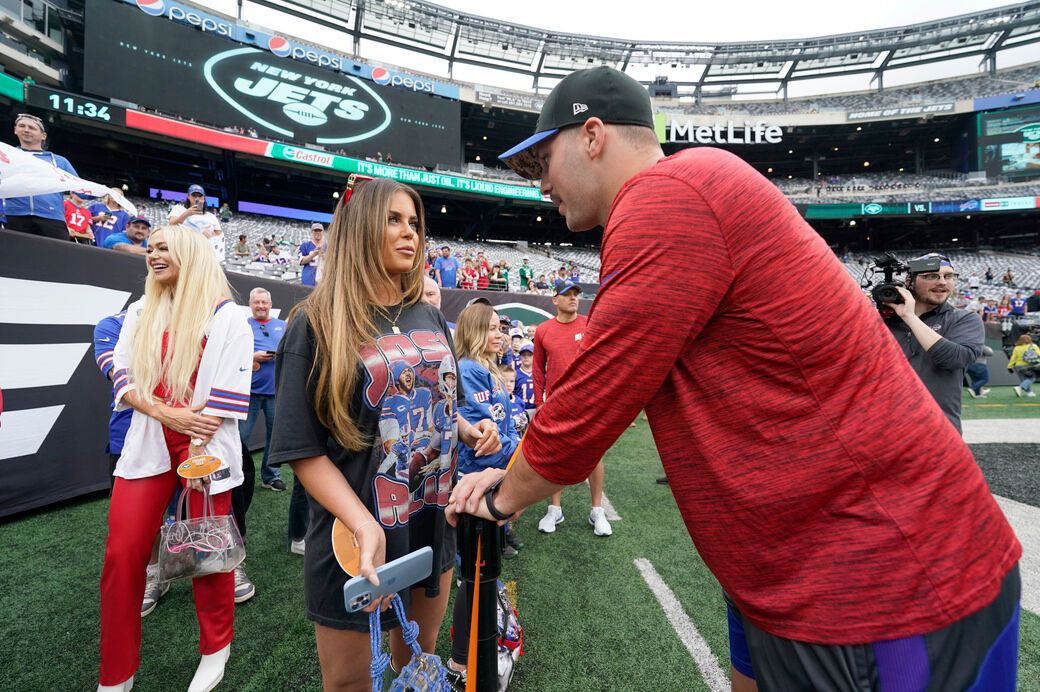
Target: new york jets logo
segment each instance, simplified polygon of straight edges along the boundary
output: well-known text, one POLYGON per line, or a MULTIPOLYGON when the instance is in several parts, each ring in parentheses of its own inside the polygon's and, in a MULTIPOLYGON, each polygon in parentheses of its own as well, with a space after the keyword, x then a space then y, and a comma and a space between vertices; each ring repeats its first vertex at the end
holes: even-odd
POLYGON ((252 46, 225 51, 211 57, 204 65, 204 75, 211 88, 227 103, 265 130, 264 134, 322 144, 340 144, 365 140, 383 132, 391 123, 391 110, 373 89, 357 78, 304 64, 271 58, 270 54, 252 46))

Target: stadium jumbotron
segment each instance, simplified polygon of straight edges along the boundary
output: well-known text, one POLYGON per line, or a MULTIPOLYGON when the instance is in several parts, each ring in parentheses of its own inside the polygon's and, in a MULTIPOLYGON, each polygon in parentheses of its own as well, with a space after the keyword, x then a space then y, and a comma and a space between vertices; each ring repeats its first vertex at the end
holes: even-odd
MULTIPOLYGON (((797 10, 764 2, 735 7, 605 4, 590 18, 589 8, 537 1, 525 6, 410 0, 37 0, 0 2, 0 107, 13 131, 4 141, 52 164, 63 157, 98 196, 44 174, 32 180, 0 150, 0 195, 10 219, 0 238, 0 461, 7 471, 0 499, 8 556, 0 570, 6 641, 14 643, 3 677, 17 690, 93 689, 99 679, 99 593, 110 504, 112 384, 101 374, 116 356, 98 347, 95 324, 130 307, 145 292, 144 246, 105 250, 104 233, 131 247, 130 219, 154 232, 198 203, 222 229, 205 231, 246 317, 258 289, 273 301, 271 317, 285 319, 323 276, 305 265, 331 233, 335 212, 366 178, 397 180, 416 189, 425 208, 427 275, 461 277, 443 286, 440 308, 454 330, 477 295, 522 329, 533 324, 562 325, 555 279, 582 291, 577 313, 594 325, 596 293, 610 280, 601 225, 575 234, 544 188, 512 171, 498 156, 533 134, 547 97, 573 71, 606 66, 634 78, 648 94, 656 143, 667 157, 710 146, 737 156, 776 188, 841 263, 840 281, 854 280, 868 295, 875 263, 888 253, 900 263, 937 251, 959 276, 949 280, 949 304, 984 318, 988 390, 971 374, 961 388, 963 438, 1022 548, 1017 690, 1040 692, 1040 436, 1021 339, 1040 336, 1040 2, 885 3, 854 18, 821 3, 797 10), (84 193, 63 203, 87 219, 72 244, 17 231, 17 216, 45 214, 35 201, 74 188, 84 193), (1036 310, 1011 314, 1035 292, 1036 310), (39 127, 36 141, 14 127, 39 127)), ((719 581, 690 542, 690 527, 661 475, 660 426, 643 413, 604 455, 603 518, 614 528, 608 538, 585 523, 586 484, 565 488, 558 527, 548 534, 539 519, 553 512, 541 501, 511 524, 522 548, 502 563, 500 579, 523 628, 523 656, 516 659, 509 690, 748 690, 730 661, 732 640, 719 581)), ((280 477, 299 492, 276 493, 266 466, 251 502, 246 565, 256 590, 235 607, 234 648, 217 689, 321 689, 331 668, 319 654, 301 564, 287 516, 299 517, 303 487, 287 463, 280 477)), ((200 659, 192 590, 174 582, 143 624, 135 691, 187 689, 200 659)), ((423 360, 434 346, 399 330, 390 305, 393 328, 366 357, 381 353, 397 400, 421 389, 437 400, 444 375, 423 360), (411 383, 391 361, 410 358, 411 383)), ((389 406, 376 412, 375 435, 407 435, 416 418, 393 419, 389 406)), ((453 588, 434 649, 443 662, 452 657, 453 588)), ((820 276, 789 265, 775 268, 775 283, 815 286, 820 276)), ((261 467, 269 437, 250 425, 245 456, 261 467)), ((747 397, 774 373, 764 366, 748 375, 747 397)), ((647 332, 670 320, 662 306, 645 314, 647 332)), ((747 421, 747 445, 762 440, 767 422, 747 421)), ((422 505, 427 488, 410 492, 404 511, 422 505)), ((784 339, 763 329, 763 353, 784 339)), ((544 343, 537 337, 529 348, 544 368, 544 343)), ((863 364, 884 382, 887 363, 863 364)), ((398 453, 389 436, 378 462, 398 453)), ((808 335, 800 349, 825 348, 808 335)), ((590 392, 588 406, 611 406, 590 392)))

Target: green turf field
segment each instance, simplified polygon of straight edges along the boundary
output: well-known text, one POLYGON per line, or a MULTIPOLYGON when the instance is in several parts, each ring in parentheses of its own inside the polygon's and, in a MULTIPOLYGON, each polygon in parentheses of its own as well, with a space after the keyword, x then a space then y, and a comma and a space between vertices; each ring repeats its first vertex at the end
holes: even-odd
POLYGON ((1012 386, 994 386, 986 398, 982 399, 974 399, 967 392, 966 387, 962 391, 962 419, 1011 418, 1040 418, 1040 384, 1033 388, 1038 394, 1037 398, 1017 397, 1012 386))
MULTIPOLYGON (((697 669, 633 562, 647 559, 673 593, 728 674, 725 613, 718 587, 694 552, 667 487, 654 483, 661 469, 646 422, 638 421, 607 455, 606 493, 622 519, 613 523, 614 536, 597 539, 587 523, 588 491, 584 484, 566 490, 563 503, 566 520, 553 535, 541 535, 534 529, 546 503, 539 503, 517 522, 517 531, 526 544, 517 560, 507 561, 503 578, 515 582, 521 622, 525 630, 525 650, 511 689, 522 692, 601 690, 634 691, 708 690, 697 669)), ((107 499, 97 497, 28 515, 0 526, 3 560, 0 564, 0 637, 6 649, 0 688, 22 692, 95 689, 98 661, 98 585, 103 556, 107 499)), ((236 608, 236 638, 221 691, 320 690, 320 681, 312 627, 303 614, 300 556, 290 554, 283 545, 289 495, 258 488, 249 515, 248 573, 257 586, 257 597, 236 608)), ((135 692, 185 690, 197 664, 197 628, 189 584, 177 582, 143 624, 142 664, 135 679, 135 692)), ((1021 631, 1020 690, 1040 692, 1040 617, 1024 611, 1021 631)), ((437 653, 448 656, 447 622, 445 622, 437 653)), ((994 387, 991 403, 1003 401, 994 387)))

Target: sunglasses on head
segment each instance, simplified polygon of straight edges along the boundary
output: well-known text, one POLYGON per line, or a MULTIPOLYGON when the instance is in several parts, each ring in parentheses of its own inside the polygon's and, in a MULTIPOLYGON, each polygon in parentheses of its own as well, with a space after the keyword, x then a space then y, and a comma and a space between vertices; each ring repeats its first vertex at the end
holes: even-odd
POLYGON ((356 187, 363 183, 374 179, 373 177, 361 174, 355 174, 351 173, 348 177, 345 189, 341 196, 341 202, 344 206, 348 203, 356 187))

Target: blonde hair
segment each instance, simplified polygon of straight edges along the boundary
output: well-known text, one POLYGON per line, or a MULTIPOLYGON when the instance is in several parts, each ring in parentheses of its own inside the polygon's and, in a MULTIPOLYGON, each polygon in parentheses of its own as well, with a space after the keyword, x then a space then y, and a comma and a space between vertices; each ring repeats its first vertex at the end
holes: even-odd
POLYGON ((1016 346, 1031 344, 1033 343, 1032 339, 1031 339, 1030 335, 1026 334, 1022 334, 1016 341, 1016 346))
POLYGON ((490 306, 483 303, 474 303, 460 312, 457 319, 454 341, 457 357, 470 359, 488 370, 492 378, 504 386, 504 383, 498 370, 498 364, 496 359, 486 353, 488 338, 489 322, 494 315, 497 319, 497 312, 490 306))
MULTIPOLYGON (((326 232, 327 249, 322 263, 323 277, 309 296, 291 310, 290 320, 302 309, 315 335, 315 358, 310 375, 316 380, 314 407, 318 419, 344 448, 357 452, 371 443, 357 425, 351 406, 358 383, 360 351, 364 344, 375 339, 379 333, 374 320, 375 311, 381 309, 379 288, 392 282, 383 262, 382 256, 391 201, 396 192, 405 192, 414 204, 418 220, 418 249, 425 246, 424 212, 421 199, 416 191, 407 185, 388 179, 377 179, 357 185, 347 205, 339 205, 326 232)), ((411 269, 400 277, 403 302, 406 307, 422 301, 425 255, 416 251, 411 269)))
POLYGON ((217 306, 224 300, 232 298, 233 293, 210 245, 200 233, 186 226, 172 225, 158 228, 151 236, 154 245, 156 234, 161 233, 169 249, 171 261, 179 267, 176 284, 173 288, 160 284, 149 264, 142 309, 135 328, 131 372, 139 394, 145 400, 151 402, 154 389, 160 382, 164 383, 173 401, 188 402, 192 395, 191 377, 196 372, 203 349, 202 339, 217 306), (169 334, 165 356, 162 347, 164 332, 169 334))

